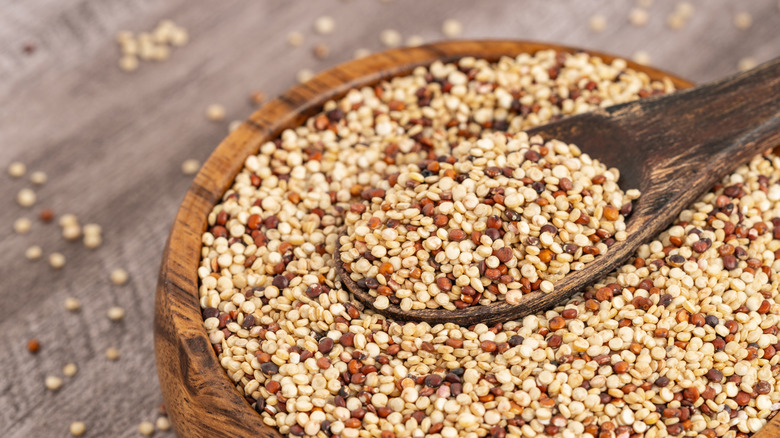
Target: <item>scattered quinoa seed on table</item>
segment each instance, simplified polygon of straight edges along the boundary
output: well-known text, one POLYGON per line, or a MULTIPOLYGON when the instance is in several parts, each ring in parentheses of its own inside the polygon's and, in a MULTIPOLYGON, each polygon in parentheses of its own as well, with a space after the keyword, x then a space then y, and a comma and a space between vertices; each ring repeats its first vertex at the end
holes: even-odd
POLYGON ((60 217, 59 222, 58 222, 61 227, 63 227, 71 225, 76 225, 78 224, 78 220, 76 216, 72 214, 65 214, 60 217))
POLYGON ((121 54, 118 63, 120 69, 129 73, 137 70, 140 65, 140 60, 147 61, 164 61, 170 57, 170 47, 179 47, 185 45, 190 38, 185 28, 176 25, 173 21, 165 19, 160 21, 156 27, 150 32, 142 32, 136 35, 128 31, 121 31, 117 33, 116 40, 119 45, 121 54))
POLYGON ((31 173, 30 178, 31 183, 35 184, 36 185, 42 185, 46 183, 47 181, 47 176, 44 172, 40 171, 36 171, 31 173))
POLYGON ((40 344, 38 340, 34 338, 31 338, 27 343, 27 349, 30 353, 35 354, 40 350, 40 344))
POLYGON ((753 22, 751 14, 747 12, 738 12, 734 17, 734 25, 739 29, 744 30, 750 28, 753 22))
POLYGON ((740 59, 738 62, 738 70, 743 72, 751 69, 757 66, 757 61, 752 57, 747 57, 740 59))
POLYGON ((649 14, 645 9, 639 8, 633 8, 630 12, 629 17, 629 21, 632 25, 637 27, 641 27, 646 25, 649 18, 649 14))
POLYGON ((607 24, 605 16, 599 15, 595 15, 590 18, 589 25, 591 31, 598 33, 603 32, 605 29, 607 24))
POLYGON ((50 254, 49 259, 49 263, 52 268, 57 269, 61 269, 65 264, 66 260, 64 255, 58 252, 55 252, 50 254))
POLYGON ((35 192, 31 189, 27 188, 22 188, 18 193, 16 198, 19 205, 23 207, 30 207, 35 204, 36 200, 36 196, 35 192))
POLYGON ((314 24, 314 28, 317 33, 324 35, 330 34, 334 31, 335 27, 335 22, 333 18, 329 16, 320 16, 315 20, 314 24))
POLYGON ((31 230, 32 223, 29 219, 25 218, 19 218, 14 222, 13 227, 15 232, 19 234, 26 234, 31 230))
POLYGON ((462 33, 462 24, 459 20, 455 19, 446 19, 442 25, 442 33, 448 38, 455 38, 459 37, 462 33))
POLYGON ((127 283, 129 279, 129 275, 127 271, 121 268, 117 268, 112 271, 110 275, 110 279, 113 284, 118 285, 123 285, 127 283))
POLYGON ((67 377, 71 377, 75 375, 77 373, 78 369, 76 364, 74 363, 67 363, 63 368, 63 374, 67 377))
POLYGON ((112 361, 113 361, 117 360, 120 356, 120 354, 119 350, 113 347, 111 347, 106 350, 106 358, 112 361))
POLYGON ((69 297, 65 299, 64 305, 66 309, 67 310, 73 312, 80 310, 81 306, 80 301, 77 299, 73 297, 69 297))
POLYGON ((691 17, 695 11, 694 5, 687 1, 680 1, 675 6, 675 13, 684 18, 687 19, 691 17))
POLYGON ((363 58, 370 55, 371 54, 371 50, 363 48, 359 48, 354 51, 353 56, 354 59, 358 59, 363 58))
POLYGON ((297 47, 302 45, 304 41, 304 35, 299 32, 295 32, 295 31, 288 34, 287 39, 288 44, 293 47, 297 47))
POLYGON ((40 246, 34 245, 29 247, 28 247, 26 251, 25 252, 25 257, 29 260, 36 260, 41 258, 42 254, 42 250, 40 246))
POLYGON ((263 104, 266 100, 267 95, 263 91, 257 90, 251 93, 249 97, 250 102, 254 106, 259 106, 263 104))
POLYGON ((155 431, 155 425, 148 421, 143 421, 145 422, 140 423, 138 427, 138 430, 141 435, 145 436, 149 436, 153 435, 155 431))
POLYGON ((392 29, 385 29, 380 34, 380 40, 383 45, 388 48, 394 48, 400 46, 402 41, 402 37, 400 33, 396 30, 392 29))
POLYGON ((296 78, 299 83, 303 83, 309 80, 314 76, 314 72, 312 70, 308 69, 302 69, 297 72, 296 77, 296 78))
POLYGON ((193 175, 197 173, 201 166, 200 160, 194 159, 188 159, 183 162, 181 166, 181 170, 184 175, 193 175))
POLYGON ((12 162, 8 168, 8 173, 11 177, 15 178, 19 178, 23 177, 26 172, 26 165, 21 162, 12 162))
POLYGON ((156 429, 163 431, 168 431, 171 427, 170 422, 167 417, 163 416, 156 418, 155 425, 156 429))
POLYGON ((212 104, 207 107, 206 112, 207 118, 212 121, 220 121, 224 120, 226 113, 224 106, 217 104, 212 104))
POLYGON ((39 214, 39 218, 42 222, 47 223, 52 221, 54 217, 54 213, 51 209, 47 208, 45 208, 41 210, 39 214))
POLYGON ((643 50, 639 50, 633 54, 632 59, 635 62, 641 65, 649 65, 651 62, 651 58, 649 53, 643 50))
POLYGON ((47 376, 45 379, 45 385, 48 390, 53 391, 58 391, 61 387, 63 383, 62 379, 58 377, 54 376, 47 376))
POLYGON ((409 35, 411 36, 407 37, 405 45, 408 47, 417 47, 422 45, 425 43, 424 38, 418 35, 409 35))
POLYGON ((330 53, 330 49, 329 46, 323 43, 319 43, 314 46, 312 51, 314 56, 319 59, 324 59, 328 57, 330 53))
POLYGON ((86 431, 86 427, 84 423, 79 421, 71 423, 71 424, 69 428, 71 435, 76 436, 83 436, 86 431))
POLYGON ((71 241, 79 239, 82 235, 82 228, 77 224, 70 224, 62 227, 62 236, 67 240, 71 241))
POLYGON ((123 319, 125 314, 125 312, 123 308, 116 306, 109 308, 107 315, 109 319, 115 322, 117 322, 123 319))

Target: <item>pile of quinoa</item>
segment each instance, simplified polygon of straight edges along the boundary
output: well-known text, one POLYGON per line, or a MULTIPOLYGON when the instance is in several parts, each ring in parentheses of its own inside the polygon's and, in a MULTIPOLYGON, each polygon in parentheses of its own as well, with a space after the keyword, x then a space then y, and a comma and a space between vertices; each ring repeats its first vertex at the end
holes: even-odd
POLYGON ((205 328, 227 374, 268 425, 292 436, 470 437, 539 436, 579 437, 744 436, 760 429, 780 405, 778 342, 780 263, 780 157, 765 153, 739 168, 679 216, 674 225, 637 251, 633 259, 599 283, 552 310, 501 324, 468 326, 397 323, 360 306, 342 286, 333 266, 350 206, 362 202, 363 187, 375 188, 406 165, 452 153, 453 147, 492 131, 514 133, 565 116, 674 89, 670 81, 652 82, 620 60, 607 64, 594 57, 544 51, 494 63, 465 57, 456 64, 437 63, 372 87, 352 91, 294 130, 288 130, 247 159, 233 186, 210 214, 203 242, 199 290, 205 328))
POLYGON ((375 297, 374 308, 382 310, 395 303, 403 310, 434 308, 453 310, 500 300, 516 305, 521 295, 534 291, 553 292, 555 283, 571 271, 579 270, 614 243, 626 238, 624 215, 631 212, 631 201, 640 194, 635 189, 627 196, 618 186, 619 173, 582 153, 576 146, 553 140, 545 143, 541 137, 529 138, 525 132, 513 135, 496 132, 484 134, 477 142, 465 141, 452 149, 452 154, 401 166, 401 171, 389 175, 378 188, 363 188, 367 202, 352 204, 345 216, 346 229, 341 239, 340 258, 353 280, 375 297))

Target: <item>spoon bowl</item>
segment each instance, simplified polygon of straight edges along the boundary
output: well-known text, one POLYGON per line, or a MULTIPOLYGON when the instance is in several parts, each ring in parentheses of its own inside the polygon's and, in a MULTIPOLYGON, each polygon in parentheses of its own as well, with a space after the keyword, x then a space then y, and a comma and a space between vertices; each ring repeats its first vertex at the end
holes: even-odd
POLYGON ((363 303, 388 316, 398 319, 432 323, 454 323, 466 326, 478 323, 492 324, 516 319, 551 308, 604 277, 627 260, 639 247, 668 226, 684 208, 708 190, 719 180, 755 155, 780 144, 780 57, 749 71, 715 82, 663 96, 651 97, 571 117, 527 131, 529 136, 540 135, 546 140, 556 139, 577 145, 585 152, 609 166, 619 168, 621 175, 619 183, 623 189, 639 189, 642 195, 633 204, 633 211, 626 225, 627 239, 612 245, 607 253, 599 256, 581 270, 568 273, 550 293, 534 292, 523 295, 515 305, 500 301, 486 305, 476 305, 457 310, 435 309, 404 310, 392 303, 387 309, 376 309, 373 305, 375 298, 353 280, 338 256, 336 261, 339 274, 345 287, 363 303))

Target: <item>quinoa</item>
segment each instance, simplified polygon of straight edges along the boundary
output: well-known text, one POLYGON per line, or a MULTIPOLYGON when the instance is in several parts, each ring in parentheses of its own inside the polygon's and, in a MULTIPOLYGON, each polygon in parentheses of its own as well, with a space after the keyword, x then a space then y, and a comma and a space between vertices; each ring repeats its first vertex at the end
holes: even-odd
POLYGON ((352 205, 363 202, 363 188, 373 188, 410 165, 453 153, 453 149, 496 131, 522 136, 521 131, 572 114, 672 90, 671 81, 655 82, 618 60, 608 64, 592 56, 545 51, 493 63, 466 57, 455 64, 437 63, 378 85, 348 92, 343 99, 326 103, 322 112, 260 147, 208 218, 203 240, 199 293, 205 327, 214 349, 229 377, 267 424, 288 435, 492 437, 517 436, 742 436, 759 430, 780 406, 778 339, 780 275, 780 157, 765 153, 739 168, 678 216, 677 221, 601 282, 554 309, 502 324, 462 327, 454 324, 398 323, 360 306, 340 284, 334 262, 352 205), (466 74, 467 82, 455 85, 448 77, 466 74))
POLYGON ((361 195, 365 202, 352 204, 345 218, 346 230, 341 241, 341 260, 355 282, 376 297, 375 308, 382 309, 393 303, 405 310, 441 307, 450 310, 502 300, 515 305, 523 294, 534 291, 553 292, 553 282, 561 280, 568 272, 581 269, 616 241, 625 240, 625 223, 620 212, 629 213, 631 201, 639 194, 635 189, 628 197, 617 187, 619 173, 584 154, 575 146, 556 141, 545 142, 539 137, 530 138, 524 133, 508 136, 503 133, 490 133, 475 142, 465 141, 451 150, 453 154, 402 166, 376 188, 366 188, 361 195), (603 242, 594 243, 589 236, 611 236, 603 242))

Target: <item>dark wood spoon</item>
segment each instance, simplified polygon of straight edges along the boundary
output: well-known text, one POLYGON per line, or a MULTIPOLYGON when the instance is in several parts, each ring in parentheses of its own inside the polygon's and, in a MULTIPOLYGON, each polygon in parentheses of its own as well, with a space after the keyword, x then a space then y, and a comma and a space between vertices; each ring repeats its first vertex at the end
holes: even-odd
MULTIPOLYGON (((576 144, 586 153, 621 172, 620 185, 624 190, 635 188, 641 190, 641 197, 633 203, 633 211, 627 223, 627 239, 612 246, 607 253, 587 264, 583 270, 569 273, 550 293, 535 292, 524 295, 516 306, 502 302, 456 310, 426 309, 405 311, 395 304, 377 312, 398 320, 423 321, 433 324, 449 322, 467 326, 479 323, 491 324, 515 319, 553 307, 602 278, 626 261, 640 245, 647 242, 671 223, 681 211, 708 190, 718 181, 757 154, 780 145, 780 57, 749 71, 715 82, 667 95, 647 98, 575 116, 531 130, 529 134, 576 144)), ((374 297, 352 280, 339 259, 335 262, 344 286, 362 303, 373 308, 374 297)))

